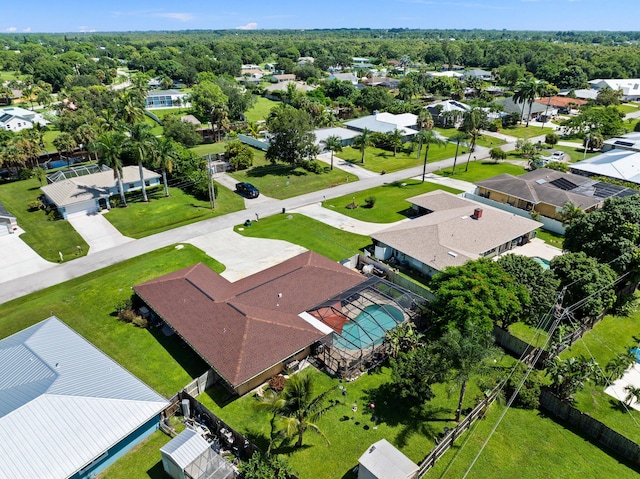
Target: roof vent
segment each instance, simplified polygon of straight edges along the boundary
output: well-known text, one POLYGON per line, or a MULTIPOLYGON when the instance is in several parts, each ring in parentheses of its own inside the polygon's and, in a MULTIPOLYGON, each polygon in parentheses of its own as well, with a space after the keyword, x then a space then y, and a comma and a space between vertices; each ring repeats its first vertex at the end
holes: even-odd
POLYGON ((449 255, 455 258, 457 257, 457 253, 450 251, 449 250, 448 255, 449 255))
POLYGON ((473 218, 477 220, 481 218, 483 213, 483 209, 481 208, 476 208, 474 209, 473 218))

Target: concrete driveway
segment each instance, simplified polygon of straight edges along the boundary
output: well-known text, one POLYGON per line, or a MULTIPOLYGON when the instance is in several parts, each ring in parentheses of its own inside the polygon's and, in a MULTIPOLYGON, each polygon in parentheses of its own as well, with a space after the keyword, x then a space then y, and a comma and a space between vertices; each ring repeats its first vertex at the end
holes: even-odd
POLYGON ((68 220, 76 231, 78 232, 89 245, 88 255, 130 242, 135 240, 121 234, 101 213, 87 215, 78 215, 69 217, 68 220))
POLYGON ((2 251, 2 266, 0 270, 0 283, 13 280, 22 276, 42 271, 56 266, 56 263, 48 262, 41 257, 32 249, 18 236, 25 231, 19 229, 13 234, 0 235, 0 251, 2 251))
POLYGON ((203 250, 208 255, 225 265, 226 269, 221 275, 228 280, 233 282, 277 264, 306 251, 303 247, 285 241, 277 240, 245 237, 237 233, 230 227, 185 241, 203 250))
MULTIPOLYGON (((229 175, 225 173, 216 173, 214 176, 214 180, 221 185, 235 192, 235 185, 240 182, 229 175)), ((266 203, 273 201, 273 198, 263 195, 261 192, 258 198, 243 198, 245 206, 245 208, 250 208, 250 207, 266 203)), ((253 220, 255 218, 249 218, 253 220)))

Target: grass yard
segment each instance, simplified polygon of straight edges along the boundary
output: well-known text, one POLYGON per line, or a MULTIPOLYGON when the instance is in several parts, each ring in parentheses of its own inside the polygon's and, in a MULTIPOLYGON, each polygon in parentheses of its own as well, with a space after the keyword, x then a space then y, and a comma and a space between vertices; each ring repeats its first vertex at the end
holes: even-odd
POLYGON ((545 127, 532 126, 526 127, 525 124, 510 127, 504 128, 500 130, 500 133, 517 138, 529 139, 540 136, 543 136, 549 133, 553 133, 554 132, 553 128, 545 127))
POLYGON ((200 200, 178 188, 169 188, 170 197, 164 197, 164 187, 155 188, 149 195, 150 202, 145 203, 140 200, 136 201, 128 201, 128 208, 114 208, 105 216, 123 235, 135 238, 140 238, 171 229, 206 219, 226 214, 244 209, 244 202, 241 197, 225 187, 218 185, 218 197, 216 198, 215 209, 211 210, 209 201, 200 200))
POLYGON ((377 223, 389 223, 398 221, 414 215, 411 209, 411 204, 405 199, 439 189, 457 194, 461 191, 429 182, 422 183, 418 180, 408 179, 361 191, 354 195, 348 195, 325 201, 322 206, 358 220, 377 223), (371 208, 365 207, 365 198, 376 197, 375 205, 371 208), (351 210, 345 207, 354 201, 359 207, 351 210))
POLYGON ((543 156, 547 155, 556 150, 562 151, 567 154, 570 158, 570 163, 581 161, 586 158, 587 159, 601 154, 601 151, 591 151, 587 150, 587 154, 585 156, 583 147, 575 147, 559 145, 555 145, 551 147, 551 150, 543 150, 542 153, 543 156))
POLYGON ((199 156, 205 156, 209 154, 215 154, 220 153, 225 151, 225 147, 226 143, 224 142, 219 142, 213 143, 200 144, 189 149, 199 156))
POLYGON ((363 248, 371 243, 370 237, 356 234, 341 230, 300 214, 279 214, 262 219, 258 222, 254 222, 251 227, 239 231, 240 226, 235 227, 235 231, 245 236, 251 237, 277 239, 284 240, 314 251, 336 261, 355 255, 363 248))
POLYGON ((26 231, 21 237, 33 250, 46 260, 54 262, 60 261, 58 252, 62 252, 65 260, 70 260, 83 255, 89 250, 88 245, 67 220, 53 220, 53 213, 48 214, 43 210, 29 211, 28 202, 35 200, 41 195, 40 184, 37 179, 31 179, 0 184, 0 201, 10 213, 16 216, 18 225, 26 231), (82 253, 78 254, 77 245, 82 247, 82 253))
POLYGON ((186 244, 179 250, 171 246, 137 257, 0 305, 0 339, 8 336, 49 317, 52 313, 132 373, 165 397, 169 397, 207 369, 207 365, 176 336, 166 337, 158 330, 141 329, 131 324, 119 322, 115 316, 115 306, 130 297, 132 286, 201 261, 220 273, 225 267, 191 245, 186 244))
POLYGON ((633 104, 630 104, 626 103, 628 104, 623 104, 617 105, 617 109, 623 114, 626 115, 630 113, 637 112, 638 110, 638 106, 633 104))
MULTIPOLYGON (((493 137, 489 135, 480 135, 477 140, 477 145, 489 148, 500 146, 506 144, 506 141, 498 138, 493 137)), ((434 127, 433 130, 436 131, 443 136, 449 138, 460 130, 453 128, 446 128, 434 127)), ((459 154, 462 154, 462 150, 466 150, 468 154, 468 149, 461 142, 459 154)))
POLYGON ((546 243, 552 246, 562 249, 564 237, 563 236, 540 228, 536 232, 536 237, 542 240, 546 243))
POLYGON ((57 148, 54 146, 53 141, 59 136, 61 132, 55 129, 51 129, 51 127, 47 127, 47 129, 44 133, 43 137, 45 146, 45 151, 50 153, 57 152, 57 148))
POLYGON ((473 183, 505 173, 517 176, 527 173, 524 167, 506 162, 501 162, 495 163, 492 161, 471 161, 468 166, 468 171, 465 172, 466 164, 466 158, 460 159, 456 167, 455 174, 452 175, 452 168, 447 168, 435 171, 436 175, 447 176, 473 183))
MULTIPOLYGON (((393 156, 393 152, 374 147, 368 147, 365 151, 365 163, 361 164, 361 154, 360 150, 351 147, 347 147, 335 155, 340 158, 354 163, 371 171, 379 173, 383 171, 392 172, 413 167, 422 165, 424 161, 424 147, 420 159, 416 158, 417 152, 409 153, 398 149, 396 157, 393 156)), ((440 147, 433 145, 430 146, 428 158, 428 163, 432 163, 455 156, 456 144, 448 143, 445 147, 440 147)))
POLYGON ((329 165, 324 166, 325 172, 318 174, 309 172, 300 167, 294 168, 290 165, 281 163, 273 164, 264 158, 264 152, 254 149, 254 156, 253 167, 247 170, 238 171, 229 174, 238 181, 252 183, 259 189, 261 194, 278 199, 284 199, 335 186, 351 181, 356 181, 357 177, 350 175, 339 169, 329 170, 329 165))
POLYGON ((536 347, 543 347, 544 343, 547 339, 547 332, 528 325, 521 322, 517 322, 510 325, 508 329, 512 335, 536 347))
MULTIPOLYGON (((457 393, 448 394, 446 385, 434 386, 435 397, 418 412, 413 412, 391 392, 389 385, 392 371, 387 367, 382 367, 373 372, 362 376, 352 383, 341 383, 313 369, 316 380, 316 394, 338 385, 343 385, 347 393, 343 395, 338 388, 327 398, 340 401, 339 405, 329 410, 317 423, 332 444, 328 445, 321 436, 309 431, 305 434, 303 448, 278 447, 273 451, 277 454, 283 454, 301 479, 355 479, 356 475, 352 471, 361 455, 373 443, 384 437, 415 462, 421 461, 435 444, 435 438, 442 432, 445 426, 452 427, 455 408, 458 397, 457 393), (376 405, 374 412, 378 419, 377 423, 372 420, 372 412, 366 406, 372 402, 376 405), (355 404, 358 411, 351 412, 355 404)), ((255 409, 256 398, 249 394, 223 406, 219 399, 227 394, 213 390, 208 390, 198 398, 204 405, 230 425, 247 435, 259 447, 266 449, 269 433, 269 413, 255 409)), ((469 384, 464 407, 472 407, 480 393, 477 385, 469 384)))
POLYGON ((470 472, 465 476, 467 470, 503 411, 503 406, 496 403, 490 407, 486 419, 476 422, 470 433, 464 434, 458 441, 436 464, 423 478, 428 479, 458 479, 465 477, 472 479, 509 479, 513 478, 524 479, 555 478, 571 479, 602 478, 632 479, 637 477, 638 473, 576 433, 568 426, 557 422, 538 411, 511 408, 508 412, 470 472))
POLYGON ((256 102, 252 108, 245 112, 245 116, 247 120, 253 122, 266 119, 270 112, 273 107, 277 106, 280 103, 260 96, 256 98, 256 102))

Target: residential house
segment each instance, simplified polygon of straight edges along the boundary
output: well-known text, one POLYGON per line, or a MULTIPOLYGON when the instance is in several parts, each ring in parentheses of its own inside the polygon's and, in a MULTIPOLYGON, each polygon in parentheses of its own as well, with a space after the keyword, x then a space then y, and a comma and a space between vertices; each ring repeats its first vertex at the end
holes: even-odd
POLYGON ((472 69, 464 72, 463 77, 465 80, 469 78, 477 78, 484 81, 492 81, 493 77, 492 72, 480 69, 472 69))
POLYGON ((149 109, 160 108, 183 107, 189 108, 191 105, 188 100, 189 95, 176 90, 152 90, 147 93, 147 97, 145 99, 145 108, 149 109))
POLYGON ((596 100, 598 91, 594 89, 563 89, 558 92, 558 96, 569 96, 570 93, 573 92, 573 96, 577 99, 586 100, 596 100))
POLYGON ((384 76, 375 76, 370 78, 366 77, 362 78, 361 83, 366 86, 370 86, 372 87, 377 86, 389 89, 397 89, 400 84, 400 80, 384 76))
MULTIPOLYGON (((75 176, 74 169, 64 171, 62 175, 58 172, 54 173, 55 177, 51 176, 48 178, 56 178, 53 182, 41 188, 47 203, 55 206, 65 220, 71 215, 83 215, 92 214, 98 211, 111 208, 109 197, 119 194, 118 186, 112 169, 104 167, 102 171, 82 176, 75 176)), ((125 192, 140 190, 142 186, 138 166, 129 165, 122 169, 122 184, 125 192)), ((152 187, 160 184, 161 175, 143 167, 144 182, 147 187, 152 187)))
POLYGON ((511 97, 496 100, 496 102, 502 105, 505 112, 508 113, 518 113, 525 122, 527 117, 529 114, 530 119, 534 119, 541 115, 545 114, 550 118, 557 116, 557 109, 542 104, 535 101, 531 104, 531 110, 528 102, 517 102, 511 97))
POLYGON ((570 114, 577 110, 588 103, 586 100, 564 96, 552 96, 550 97, 545 97, 536 99, 535 102, 549 107, 549 110, 554 109, 561 114, 570 114))
POLYGON ((336 136, 340 138, 343 147, 351 146, 354 138, 361 133, 353 129, 344 128, 340 127, 331 127, 329 128, 323 128, 314 130, 314 132, 316 139, 315 143, 322 148, 323 146, 322 141, 326 139, 331 136, 336 136))
POLYGON ((355 73, 351 72, 347 72, 349 73, 332 73, 328 78, 329 81, 333 80, 344 81, 348 81, 354 85, 354 86, 358 84, 359 80, 355 73))
POLYGON ((409 113, 399 114, 395 114, 383 112, 359 118, 345 122, 345 126, 349 129, 362 132, 365 128, 372 132, 387 133, 393 132, 396 129, 400 130, 406 138, 414 136, 417 132, 417 115, 409 113))
POLYGON ((304 57, 299 57, 297 61, 297 64, 300 66, 306 65, 308 64, 313 65, 315 60, 314 57, 308 56, 304 57))
POLYGON ((0 129, 16 132, 26 129, 32 129, 35 123, 43 126, 49 123, 42 115, 33 111, 18 107, 9 107, 0 110, 0 129))
POLYGON ((605 140, 601 151, 604 152, 614 149, 619 149, 623 150, 636 151, 636 152, 640 151, 640 132, 631 132, 620 136, 612 138, 605 140))
POLYGON ((426 75, 433 77, 446 77, 451 78, 460 79, 464 76, 461 72, 457 71, 442 71, 438 72, 427 72, 426 75))
POLYGON ((54 316, 51 317, 0 341, 0 437, 5 438, 0 449, 0 477, 15 479, 88 479, 93 478, 156 430, 159 425, 161 413, 171 405, 166 400, 54 316))
POLYGON ((640 151, 636 151, 627 149, 616 148, 607 151, 599 155, 569 165, 570 171, 576 174, 586 176, 601 176, 633 183, 640 185, 640 151))
POLYGON ((504 174, 476 182, 476 195, 490 200, 498 204, 508 205, 529 212, 534 211, 542 216, 562 221, 561 211, 567 202, 571 202, 584 211, 588 212, 600 207, 606 198, 613 196, 624 196, 637 193, 635 190, 605 183, 582 176, 570 173, 566 173, 546 168, 540 168, 519 176, 504 174))
POLYGON ((360 69, 369 69, 373 67, 375 67, 374 66, 369 58, 357 57, 353 57, 352 60, 353 64, 353 68, 360 69))
POLYGON ((415 479, 419 470, 419 466, 412 461, 385 439, 381 439, 369 447, 365 453, 359 459, 358 475, 357 479, 415 479))
POLYGON ((470 260, 493 257, 527 243, 535 236, 535 231, 542 223, 442 191, 437 190, 429 193, 408 199, 418 217, 407 222, 402 222, 372 235, 376 258, 407 267, 427 276, 431 276, 449 266, 459 266, 470 260))
POLYGON ((591 89, 598 91, 603 88, 609 88, 614 91, 621 91, 621 100, 624 102, 636 101, 640 100, 640 78, 634 79, 598 79, 590 80, 589 82, 591 89))
POLYGON ((470 111, 471 107, 464 103, 453 100, 445 100, 439 102, 433 103, 425 107, 429 112, 431 114, 435 124, 447 127, 450 126, 459 126, 463 119, 465 112, 470 111))
POLYGON ((276 83, 291 82, 295 82, 296 78, 295 74, 279 74, 275 75, 272 75, 272 77, 276 83))
POLYGON ((296 89, 304 92, 313 91, 316 87, 308 85, 306 83, 299 81, 284 81, 282 82, 274 83, 266 87, 265 90, 268 98, 275 99, 280 99, 278 98, 271 98, 268 94, 276 92, 287 92, 289 85, 295 85, 296 89))

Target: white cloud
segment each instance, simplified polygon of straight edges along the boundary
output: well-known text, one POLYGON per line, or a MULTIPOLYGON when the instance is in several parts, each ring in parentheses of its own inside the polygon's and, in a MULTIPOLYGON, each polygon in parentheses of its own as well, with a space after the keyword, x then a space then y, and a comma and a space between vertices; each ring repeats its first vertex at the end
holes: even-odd
POLYGON ((236 27, 236 29, 241 30, 253 30, 257 29, 258 25, 256 22, 250 22, 245 25, 240 26, 236 27))
POLYGON ((10 27, 5 30, 8 32, 13 32, 17 31, 17 28, 15 27, 10 27))
POLYGON ((183 22, 188 22, 193 20, 196 18, 193 14, 188 13, 172 12, 166 13, 160 13, 152 14, 152 16, 173 19, 183 22))
POLYGON ((22 31, 27 33, 30 32, 31 32, 31 27, 27 27, 22 30, 22 31))

